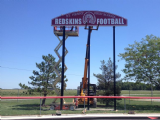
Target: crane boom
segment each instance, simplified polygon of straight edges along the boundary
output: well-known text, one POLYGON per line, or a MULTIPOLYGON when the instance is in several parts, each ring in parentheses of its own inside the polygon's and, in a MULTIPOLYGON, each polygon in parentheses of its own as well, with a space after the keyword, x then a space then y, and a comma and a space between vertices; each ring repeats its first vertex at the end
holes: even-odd
MULTIPOLYGON (((83 85, 81 89, 81 96, 85 96, 84 92, 83 94, 83 89, 86 89, 87 87, 87 80, 88 82, 87 73, 88 68, 89 54, 89 46, 90 48, 89 38, 88 38, 86 50, 85 64, 84 71, 84 77, 82 79, 82 85, 83 85)), ((89 32, 91 33, 92 30, 89 32)), ((92 26, 90 27, 92 28, 92 26)))
POLYGON ((88 59, 85 58, 85 64, 84 73, 84 77, 82 78, 83 82, 83 89, 86 89, 87 87, 87 69, 88 59))
MULTIPOLYGON (((84 68, 84 75, 82 79, 82 82, 80 82, 80 87, 78 87, 77 90, 77 95, 84 96, 95 96, 96 94, 96 84, 90 84, 90 37, 92 30, 98 30, 98 26, 97 29, 93 29, 93 26, 89 26, 88 33, 88 37, 86 49, 85 65, 84 68), (80 88, 80 91, 79 89, 80 88)), ((78 98, 78 105, 81 105, 87 103, 88 107, 89 110, 89 105, 93 105, 93 107, 96 107, 97 102, 96 98, 78 98)), ((86 24, 85 29, 87 29, 87 21, 86 24)), ((76 102, 76 99, 75 100, 76 102)))

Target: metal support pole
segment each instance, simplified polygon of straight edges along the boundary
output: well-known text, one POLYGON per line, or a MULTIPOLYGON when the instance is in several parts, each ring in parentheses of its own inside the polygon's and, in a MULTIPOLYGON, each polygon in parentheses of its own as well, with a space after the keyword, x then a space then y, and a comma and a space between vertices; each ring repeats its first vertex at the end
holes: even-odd
MULTIPOLYGON (((129 98, 130 96, 130 89, 129 91, 129 98)), ((129 99, 129 105, 130 103, 130 97, 129 99)))
POLYGON ((124 108, 126 114, 126 102, 124 98, 124 108))
MULTIPOLYGON (((19 97, 19 88, 18 91, 17 97, 19 97)), ((18 98, 17 101, 18 103, 18 98)))
MULTIPOLYGON (((151 97, 153 97, 153 87, 151 82, 151 97)), ((151 100, 151 106, 152 104, 152 98, 151 100)))
MULTIPOLYGON (((40 99, 40 116, 41 114, 41 98, 40 99)), ((41 94, 39 95, 41 96, 41 94)))
POLYGON ((85 113, 85 97, 84 99, 84 115, 85 113))
MULTIPOLYGON (((64 82, 64 71, 65 57, 65 26, 63 26, 63 40, 62 53, 62 68, 61 81, 61 96, 63 96, 64 82)), ((63 98, 61 98, 60 110, 62 110, 63 104, 63 98)))
MULTIPOLYGON (((89 26, 88 35, 88 96, 90 96, 89 93, 90 87, 89 89, 90 83, 90 38, 91 30, 91 26, 89 26)), ((88 109, 89 111, 89 97, 88 99, 88 104, 87 102, 88 109)))
MULTIPOLYGON (((129 93, 129 98, 130 96, 130 83, 128 83, 128 80, 127 80, 129 93)), ((129 105, 130 103, 130 97, 129 99, 129 105)))
MULTIPOLYGON (((116 74, 115 63, 115 26, 113 26, 113 64, 114 78, 114 96, 116 96, 116 79, 115 72, 116 74)), ((116 111, 116 98, 114 98, 114 111, 116 111)))

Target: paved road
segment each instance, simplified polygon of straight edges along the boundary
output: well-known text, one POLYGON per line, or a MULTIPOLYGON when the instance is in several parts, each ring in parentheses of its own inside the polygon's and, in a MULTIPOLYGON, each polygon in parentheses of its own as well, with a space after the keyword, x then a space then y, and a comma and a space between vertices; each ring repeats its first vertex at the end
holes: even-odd
MULTIPOLYGON (((152 120, 150 118, 144 117, 132 117, 134 118, 128 117, 126 118, 122 117, 118 118, 112 117, 93 117, 95 118, 91 117, 86 117, 88 118, 46 118, 48 119, 44 118, 40 119, 41 118, 35 119, 29 119, 32 120, 152 120)), ((160 120, 160 118, 152 118, 155 120, 160 120)), ((27 119, 21 119, 24 120, 29 120, 27 119)))
POLYGON ((115 115, 96 115, 92 114, 94 115, 80 115, 74 116, 76 115, 71 115, 55 116, 45 116, 37 117, 39 116, 31 117, 19 117, 21 116, 13 117, 14 116, 10 117, 2 117, 2 119, 8 120, 12 120, 10 119, 15 120, 149 120, 153 119, 156 120, 160 120, 160 115, 153 115, 149 116, 145 115, 141 116, 134 115, 136 116, 132 115, 119 115, 121 116, 115 115))

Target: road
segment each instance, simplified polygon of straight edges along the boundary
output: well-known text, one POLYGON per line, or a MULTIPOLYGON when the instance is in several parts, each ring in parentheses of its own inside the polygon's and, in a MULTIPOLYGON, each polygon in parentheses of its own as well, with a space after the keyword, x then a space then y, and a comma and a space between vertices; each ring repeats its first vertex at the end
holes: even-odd
POLYGON ((90 115, 92 114, 84 115, 71 115, 67 114, 69 115, 55 116, 35 116, 29 117, 25 116, 25 117, 18 116, 14 117, 16 116, 12 117, 14 116, 6 117, 2 117, 2 119, 9 120, 149 120, 153 119, 156 120, 160 120, 160 116, 159 114, 149 115, 145 114, 147 115, 127 115, 129 114, 123 115, 110 114, 106 115, 101 114, 97 115, 99 114, 95 115, 94 114, 90 115))

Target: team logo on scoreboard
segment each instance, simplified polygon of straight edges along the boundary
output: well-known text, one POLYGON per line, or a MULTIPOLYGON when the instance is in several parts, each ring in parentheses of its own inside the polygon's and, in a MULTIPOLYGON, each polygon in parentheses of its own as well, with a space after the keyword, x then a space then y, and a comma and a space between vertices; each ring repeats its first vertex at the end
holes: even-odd
POLYGON ((91 24, 95 24, 96 20, 96 19, 95 15, 91 12, 86 12, 83 16, 83 24, 87 23, 86 22, 91 24))

